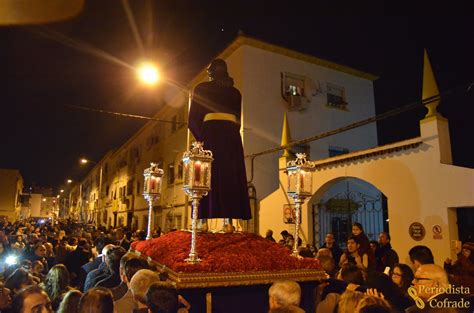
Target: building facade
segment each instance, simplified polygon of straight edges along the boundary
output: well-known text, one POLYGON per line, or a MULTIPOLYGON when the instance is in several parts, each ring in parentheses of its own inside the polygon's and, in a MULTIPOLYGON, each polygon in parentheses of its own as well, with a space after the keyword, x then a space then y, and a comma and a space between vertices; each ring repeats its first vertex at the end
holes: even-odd
MULTIPOLYGON (((244 36, 240 36, 217 56, 227 62, 229 74, 242 94, 241 132, 246 159, 247 177, 251 182, 249 190, 254 218, 240 226, 245 230, 258 231, 259 219, 266 218, 258 213, 258 202, 278 187, 278 153, 268 154, 252 158, 252 154, 280 146, 281 122, 285 113, 293 125, 298 125, 292 129, 294 139, 304 139, 374 115, 375 109, 373 90, 373 75, 244 36)), ((108 154, 94 166, 87 176, 71 193, 71 214, 104 226, 115 226, 126 225, 136 229, 146 229, 148 218, 148 206, 142 196, 143 182, 143 170, 155 161, 164 171, 162 195, 155 205, 155 225, 165 230, 187 228, 190 222, 190 207, 182 189, 183 168, 181 162, 182 155, 192 140, 185 124, 187 120, 189 91, 200 82, 207 80, 206 71, 201 71, 185 89, 176 89, 176 96, 154 116, 166 122, 149 122, 118 149, 108 154)), ((335 152, 342 153, 377 146, 376 125, 368 125, 353 131, 295 147, 292 152, 304 151, 313 159, 325 158, 335 152)), ((210 223, 211 228, 219 228, 217 224, 210 223)))
POLYGON ((0 169, 0 217, 7 218, 10 222, 17 220, 20 214, 21 208, 21 195, 23 188, 23 179, 19 170, 13 169, 0 169))

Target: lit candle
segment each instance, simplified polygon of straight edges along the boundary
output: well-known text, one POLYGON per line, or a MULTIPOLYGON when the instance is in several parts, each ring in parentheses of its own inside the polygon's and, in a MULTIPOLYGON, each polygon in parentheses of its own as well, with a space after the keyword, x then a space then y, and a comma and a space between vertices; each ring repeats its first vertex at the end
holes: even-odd
POLYGON ((303 191, 304 187, 304 174, 305 173, 301 172, 299 174, 299 179, 300 185, 299 183, 300 187, 299 190, 300 192, 303 191))
POLYGON ((199 162, 195 162, 194 165, 194 176, 195 182, 200 182, 201 174, 201 163, 199 162))
POLYGON ((151 177, 150 187, 150 191, 153 192, 155 189, 155 177, 151 177))

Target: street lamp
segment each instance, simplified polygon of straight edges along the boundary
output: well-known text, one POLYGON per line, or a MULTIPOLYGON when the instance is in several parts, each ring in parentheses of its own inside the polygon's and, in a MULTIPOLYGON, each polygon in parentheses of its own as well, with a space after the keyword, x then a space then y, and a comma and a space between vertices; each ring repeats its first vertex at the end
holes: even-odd
POLYGON ((152 238, 152 232, 153 210, 153 202, 161 196, 162 178, 164 173, 162 169, 158 168, 157 163, 150 163, 150 168, 146 168, 144 171, 144 189, 143 193, 144 197, 148 203, 149 207, 148 218, 148 224, 147 235, 146 239, 148 240, 152 238))
POLYGON ((145 84, 150 86, 156 84, 159 80, 160 78, 160 74, 157 68, 153 63, 149 62, 144 62, 138 66, 136 72, 137 70, 137 75, 140 80, 145 84))
POLYGON ((67 183, 70 184, 74 181, 71 179, 67 179, 67 183))
POLYGON ((294 244, 291 256, 298 257, 298 244, 300 220, 300 214, 301 206, 306 198, 312 196, 312 174, 314 170, 314 163, 306 160, 306 154, 302 153, 296 153, 297 159, 287 162, 288 187, 287 192, 288 196, 294 200, 295 204, 295 221, 294 244))
POLYGON ((81 158, 80 161, 81 164, 85 164, 90 163, 97 164, 97 162, 84 158, 81 158))
POLYGON ((211 188, 211 165, 213 160, 211 151, 203 149, 203 142, 194 142, 191 149, 183 154, 183 188, 186 194, 190 196, 192 200, 192 227, 191 250, 188 258, 184 261, 191 264, 196 264, 200 262, 196 249, 196 239, 198 208, 200 200, 203 196, 207 195, 211 188))

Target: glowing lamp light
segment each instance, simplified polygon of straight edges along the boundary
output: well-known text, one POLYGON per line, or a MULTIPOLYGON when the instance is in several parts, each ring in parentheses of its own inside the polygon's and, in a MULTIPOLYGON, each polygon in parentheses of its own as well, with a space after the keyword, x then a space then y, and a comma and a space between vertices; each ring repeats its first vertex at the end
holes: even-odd
POLYGON ((67 183, 69 184, 73 182, 72 181, 71 179, 67 179, 67 183))
POLYGON ((186 151, 183 156, 183 188, 186 193, 192 197, 195 193, 201 193, 201 196, 205 196, 210 189, 211 181, 211 165, 213 160, 211 151, 203 149, 203 143, 199 142, 193 142, 191 151, 186 151))
POLYGON ((159 72, 157 68, 154 64, 147 62, 146 63, 142 63, 137 69, 137 74, 139 78, 144 84, 148 85, 152 85, 156 84, 159 80, 160 76, 159 72))
POLYGON ((306 154, 303 153, 299 154, 298 152, 296 159, 287 163, 288 183, 288 188, 287 192, 290 197, 296 199, 294 198, 302 197, 306 198, 312 195, 312 176, 314 165, 310 162, 306 160, 306 154))

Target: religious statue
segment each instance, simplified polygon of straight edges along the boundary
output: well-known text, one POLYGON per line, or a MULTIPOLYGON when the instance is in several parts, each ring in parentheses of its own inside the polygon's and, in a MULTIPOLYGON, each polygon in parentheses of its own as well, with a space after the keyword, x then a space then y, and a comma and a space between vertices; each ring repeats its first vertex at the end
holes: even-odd
POLYGON ((251 218, 251 211, 247 188, 247 183, 243 149, 240 134, 241 106, 241 94, 233 85, 233 79, 228 75, 226 62, 221 59, 214 59, 207 69, 209 82, 200 83, 193 90, 189 115, 188 126, 196 140, 204 142, 205 148, 212 151, 214 160, 212 165, 211 190, 207 196, 203 197, 199 207, 199 219, 211 218, 242 219, 246 220, 251 218))

